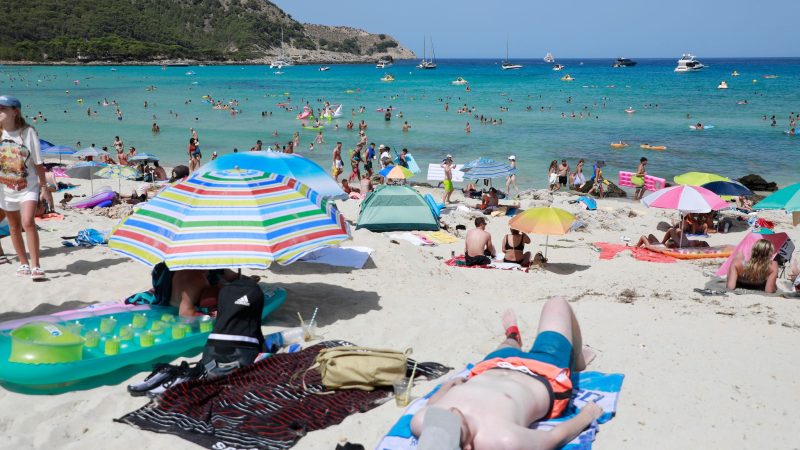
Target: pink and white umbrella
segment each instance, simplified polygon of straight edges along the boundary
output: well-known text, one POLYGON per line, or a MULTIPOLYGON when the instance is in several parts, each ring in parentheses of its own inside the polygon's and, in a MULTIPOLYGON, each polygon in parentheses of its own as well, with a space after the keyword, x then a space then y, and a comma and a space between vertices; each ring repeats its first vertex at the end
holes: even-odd
POLYGON ((713 211, 724 209, 729 207, 728 203, 719 196, 709 190, 699 186, 678 185, 659 190, 648 195, 640 201, 648 207, 666 209, 674 209, 684 213, 707 213, 713 211))

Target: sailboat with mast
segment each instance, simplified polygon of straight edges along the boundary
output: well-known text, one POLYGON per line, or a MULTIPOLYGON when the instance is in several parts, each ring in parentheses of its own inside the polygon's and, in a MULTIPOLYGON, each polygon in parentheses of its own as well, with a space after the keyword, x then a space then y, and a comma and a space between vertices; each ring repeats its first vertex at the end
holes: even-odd
POLYGON ((512 63, 509 61, 508 52, 508 41, 507 39, 506 52, 506 56, 505 60, 501 62, 501 69, 504 70, 512 70, 521 69, 523 66, 519 64, 512 63))
POLYGON ((294 65, 290 58, 287 57, 285 53, 284 42, 283 29, 281 29, 281 52, 278 58, 274 60, 270 63, 270 68, 275 68, 280 69, 284 67, 294 65))
POLYGON ((426 41, 424 38, 423 54, 423 58, 417 68, 422 69, 434 69, 437 67, 435 55, 435 50, 434 50, 432 38, 431 39, 431 45, 433 54, 433 58, 431 60, 427 60, 426 49, 426 41))

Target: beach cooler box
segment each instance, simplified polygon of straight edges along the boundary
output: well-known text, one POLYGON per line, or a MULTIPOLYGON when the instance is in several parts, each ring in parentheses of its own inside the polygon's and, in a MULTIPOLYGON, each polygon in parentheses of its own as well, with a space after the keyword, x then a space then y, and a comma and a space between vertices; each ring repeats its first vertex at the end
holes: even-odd
MULTIPOLYGON (((656 191, 665 188, 665 179, 656 177, 647 174, 644 178, 644 186, 647 191, 656 191)), ((619 171, 618 185, 621 187, 637 188, 637 185, 633 183, 632 179, 636 173, 631 172, 619 171)))

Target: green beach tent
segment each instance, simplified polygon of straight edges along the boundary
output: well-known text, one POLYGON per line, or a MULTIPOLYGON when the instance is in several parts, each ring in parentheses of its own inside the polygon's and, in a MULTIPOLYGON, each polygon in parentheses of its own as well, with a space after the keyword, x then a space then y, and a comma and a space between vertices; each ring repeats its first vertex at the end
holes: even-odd
POLYGON ((415 190, 409 186, 395 185, 382 185, 372 192, 363 200, 356 229, 365 228, 374 232, 386 231, 439 230, 438 222, 426 200, 415 190))

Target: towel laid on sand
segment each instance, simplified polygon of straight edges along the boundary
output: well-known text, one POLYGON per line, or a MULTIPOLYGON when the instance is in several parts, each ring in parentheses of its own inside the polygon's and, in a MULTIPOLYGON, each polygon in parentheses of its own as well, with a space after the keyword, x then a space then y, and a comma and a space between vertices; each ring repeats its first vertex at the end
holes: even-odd
POLYGON ((403 240, 412 244, 416 246, 429 246, 436 245, 436 243, 426 237, 415 234, 411 232, 406 232, 402 233, 394 233, 387 236, 391 239, 399 240, 403 240))
POLYGON ((438 244, 447 244, 459 242, 458 238, 444 231, 437 231, 435 232, 415 232, 414 234, 418 236, 423 237, 438 244))
POLYGON ((515 263, 510 263, 496 260, 492 260, 492 263, 487 265, 482 265, 466 266, 464 254, 455 257, 444 261, 445 264, 452 267, 473 268, 493 269, 510 270, 517 270, 525 272, 528 272, 529 269, 515 263))
POLYGON ((670 256, 641 247, 631 246, 601 242, 596 242, 592 245, 600 251, 600 259, 609 260, 613 258, 619 253, 628 250, 631 252, 635 259, 642 261, 666 263, 671 263, 676 262, 676 259, 670 256))
MULTIPOLYGON (((174 434, 206 448, 256 448, 274 450, 290 449, 308 432, 337 424, 354 413, 367 411, 389 400, 392 394, 391 389, 380 389, 370 392, 354 390, 341 390, 329 395, 315 395, 323 390, 318 371, 310 371, 305 379, 310 391, 305 391, 299 379, 291 380, 292 376, 307 369, 313 362, 321 349, 352 344, 341 341, 326 341, 296 353, 278 354, 237 370, 226 376, 211 380, 203 379, 192 380, 178 385, 166 391, 159 400, 124 416, 116 421, 151 431, 174 434)), ((448 372, 450 368, 434 363, 419 363, 416 374, 434 380, 448 372)), ((408 372, 412 369, 414 362, 409 360, 408 372)))
MULTIPOLYGON (((562 450, 590 450, 600 425, 606 423, 613 418, 616 412, 618 399, 624 378, 623 374, 606 374, 598 372, 581 372, 573 376, 574 387, 571 403, 564 416, 559 418, 535 423, 531 428, 546 430, 552 429, 557 425, 575 415, 586 403, 593 401, 604 410, 604 414, 577 437, 562 448, 562 450)), ((417 440, 411 432, 411 419, 416 412, 426 406, 429 398, 438 390, 438 386, 433 391, 409 405, 400 418, 379 443, 375 450, 414 450, 417 446, 417 440)), ((471 365, 455 376, 464 378, 471 367, 471 365)))
POLYGON ((374 249, 367 247, 325 247, 307 254, 299 260, 303 262, 325 264, 333 266, 348 267, 357 269, 361 269, 369 258, 374 249))

